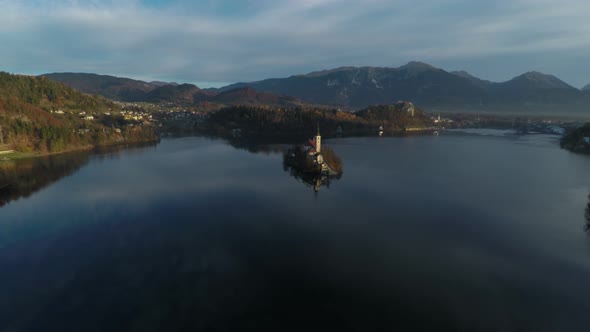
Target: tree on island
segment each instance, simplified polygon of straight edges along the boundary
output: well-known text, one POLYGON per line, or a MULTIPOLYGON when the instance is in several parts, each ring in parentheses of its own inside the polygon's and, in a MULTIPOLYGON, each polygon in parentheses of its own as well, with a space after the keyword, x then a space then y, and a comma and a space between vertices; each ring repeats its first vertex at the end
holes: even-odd
POLYGON ((342 174, 343 170, 343 163, 341 158, 328 146, 324 146, 322 149, 322 153, 324 160, 330 167, 334 171, 339 174, 342 174))

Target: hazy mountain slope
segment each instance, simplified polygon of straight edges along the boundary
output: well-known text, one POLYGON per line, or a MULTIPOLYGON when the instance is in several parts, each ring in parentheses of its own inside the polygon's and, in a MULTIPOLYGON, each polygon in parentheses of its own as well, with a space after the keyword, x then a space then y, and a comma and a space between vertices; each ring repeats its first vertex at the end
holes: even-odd
POLYGON ((239 104, 250 105, 271 105, 284 106, 295 105, 300 103, 296 98, 284 96, 266 92, 259 92, 252 88, 239 88, 222 92, 209 98, 209 101, 222 104, 231 104, 235 105, 239 104))
POLYGON ((398 68, 364 67, 344 67, 321 71, 279 79, 270 79, 248 83, 238 83, 222 88, 221 91, 238 87, 251 87, 257 90, 292 96, 309 103, 349 106, 355 109, 377 104, 392 104, 399 100, 409 100, 421 107, 432 110, 471 111, 550 112, 587 112, 586 106, 590 100, 590 96, 560 80, 555 76, 534 72, 525 73, 506 82, 496 83, 480 79, 464 71, 449 72, 421 62, 411 62, 398 68))
POLYGON ((161 102, 172 102, 172 103, 188 105, 203 98, 208 98, 211 94, 202 90, 196 86, 191 84, 183 84, 179 85, 163 85, 147 93, 142 100, 142 101, 158 103, 161 102))
POLYGON ((491 85, 495 84, 495 83, 488 80, 484 80, 472 75, 466 71, 462 70, 460 71, 454 71, 450 72, 451 74, 464 78, 468 80, 472 83, 479 87, 487 90, 491 85))
POLYGON ((579 90, 558 79, 557 77, 537 72, 528 72, 512 79, 506 82, 493 84, 490 89, 490 106, 498 109, 515 110, 523 109, 545 111, 549 111, 553 110, 562 112, 583 110, 586 99, 583 93, 579 90))
POLYGON ((45 75, 51 79, 60 81, 84 92, 95 93, 115 100, 130 101, 169 102, 187 105, 197 103, 209 103, 227 105, 256 104, 290 105, 293 101, 284 100, 285 96, 294 97, 298 103, 335 106, 358 109, 371 105, 395 103, 400 100, 410 100, 423 109, 457 111, 478 111, 587 113, 590 102, 590 86, 583 92, 553 76, 537 72, 529 72, 505 82, 498 83, 480 79, 464 71, 449 72, 422 62, 411 62, 398 68, 373 67, 343 67, 284 78, 275 78, 254 82, 233 84, 219 89, 201 89, 191 84, 174 85, 163 82, 150 83, 134 80, 103 75, 62 73, 45 75), (234 89, 252 88, 229 94, 224 94, 234 89))
POLYGON ((144 99, 147 93, 157 88, 159 86, 134 79, 116 77, 107 75, 103 75, 84 73, 52 73, 42 75, 54 81, 60 82, 85 93, 96 94, 103 96, 110 99, 121 101, 139 101, 144 99))
POLYGON ((251 105, 259 105, 264 104, 285 106, 299 103, 295 98, 287 97, 267 92, 261 92, 251 88, 237 89, 229 89, 222 91, 215 89, 202 89, 192 84, 180 84, 155 81, 149 83, 137 80, 103 75, 80 73, 55 73, 43 75, 51 80, 63 83, 82 92, 100 95, 113 100, 132 102, 147 102, 158 103, 162 102, 183 105, 192 105, 197 103, 206 102, 215 104, 232 105, 246 104, 251 105))
POLYGON ((240 83, 226 87, 223 90, 239 87, 249 86, 261 91, 293 96, 307 102, 322 104, 340 105, 358 107, 374 104, 389 104, 401 100, 410 100, 422 105, 436 105, 459 106, 466 104, 479 104, 485 101, 485 92, 479 87, 462 78, 426 64, 417 62, 412 62, 399 68, 355 67, 347 67, 295 76, 284 79, 272 79, 249 83, 240 83))
POLYGON ((509 81, 500 84, 507 87, 511 89, 526 90, 555 90, 559 89, 568 90, 579 90, 562 81, 553 75, 549 75, 538 72, 532 71, 521 75, 516 77, 509 81))
POLYGON ((173 82, 168 82, 156 81, 152 81, 148 83, 155 86, 163 86, 170 85, 175 86, 179 85, 179 83, 173 82))

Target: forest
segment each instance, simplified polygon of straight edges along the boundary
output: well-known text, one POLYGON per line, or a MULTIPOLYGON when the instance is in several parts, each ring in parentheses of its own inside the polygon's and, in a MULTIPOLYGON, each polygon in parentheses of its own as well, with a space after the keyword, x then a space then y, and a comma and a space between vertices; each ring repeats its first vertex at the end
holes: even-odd
POLYGON ((570 131, 565 134, 561 139, 560 144, 562 148, 575 152, 581 153, 585 153, 590 154, 590 123, 588 123, 583 126, 579 128, 570 131))
POLYGON ((307 137, 315 133, 316 127, 320 126, 322 132, 329 136, 341 132, 345 134, 356 134, 376 131, 378 127, 383 126, 385 130, 392 133, 397 132, 402 132, 408 128, 427 128, 432 126, 432 120, 422 111, 406 101, 393 105, 372 106, 354 113, 333 109, 306 107, 283 108, 266 106, 235 106, 224 108, 210 115, 208 125, 229 130, 238 128, 251 134, 263 135, 267 134, 274 135, 295 135, 307 137))
POLYGON ((141 126, 133 127, 122 118, 116 104, 104 98, 85 94, 59 83, 54 82, 44 77, 36 77, 0 72, 0 147, 20 152, 49 153, 88 148, 99 145, 123 142, 151 140, 157 138, 155 128, 141 126))

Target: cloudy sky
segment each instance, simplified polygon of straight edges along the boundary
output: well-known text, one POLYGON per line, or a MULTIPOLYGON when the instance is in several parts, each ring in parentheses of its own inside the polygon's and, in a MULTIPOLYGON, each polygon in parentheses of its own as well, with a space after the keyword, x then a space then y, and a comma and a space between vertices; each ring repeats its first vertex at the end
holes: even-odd
POLYGON ((534 70, 552 74, 577 87, 590 83, 590 0, 332 0, 156 0, 0 0, 0 70, 16 73, 35 74, 50 72, 90 72, 150 80, 154 79, 196 83, 202 86, 286 76, 342 66, 379 66, 396 67, 413 60, 423 61, 447 70, 464 69, 479 77, 496 81, 504 81, 527 71, 534 70))

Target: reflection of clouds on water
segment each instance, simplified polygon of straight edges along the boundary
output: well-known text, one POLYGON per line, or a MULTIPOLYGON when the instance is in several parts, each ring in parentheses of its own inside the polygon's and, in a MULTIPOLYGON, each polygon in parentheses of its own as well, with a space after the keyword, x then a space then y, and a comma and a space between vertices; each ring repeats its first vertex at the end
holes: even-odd
POLYGON ((38 322, 47 322, 46 330, 80 330, 58 327, 60 323, 85 324, 107 330, 122 323, 106 319, 95 312, 133 312, 134 326, 165 326, 170 330, 203 330, 232 324, 243 327, 241 317, 258 330, 280 330, 285 321, 304 319, 307 327, 328 321, 323 331, 353 326, 363 330, 381 330, 407 322, 437 326, 411 326, 416 330, 543 330, 547 322, 577 330, 588 308, 588 241, 581 229, 581 212, 588 203, 587 159, 572 156, 557 149, 527 149, 507 139, 471 139, 444 136, 401 139, 366 138, 333 140, 333 145, 347 162, 346 179, 315 197, 308 188, 284 173, 280 154, 256 154, 204 139, 165 140, 150 153, 122 154, 118 161, 92 160, 87 166, 31 198, 0 208, 0 322, 27 322, 27 312, 35 312, 38 322), (19 261, 33 264, 10 264, 19 261))
MULTIPOLYGON (((263 196, 268 204, 281 205, 274 193, 278 190, 288 192, 290 187, 287 181, 269 183, 268 178, 276 174, 282 176, 282 170, 280 166, 280 155, 258 155, 226 145, 221 141, 217 142, 206 139, 182 138, 162 141, 163 147, 147 153, 116 153, 118 160, 113 160, 108 156, 92 156, 92 162, 76 172, 76 177, 64 179, 42 192, 36 193, 35 202, 50 207, 46 210, 36 209, 24 209, 19 205, 2 209, 3 221, 4 226, 24 220, 34 220, 41 225, 43 219, 59 219, 60 211, 70 211, 71 220, 63 220, 64 227, 67 223, 81 224, 92 221, 132 219, 142 215, 146 211, 171 209, 175 208, 186 211, 198 207, 205 209, 202 205, 215 199, 222 200, 225 196, 228 203, 240 196, 257 199, 263 196), (195 202, 186 199, 190 196, 195 202), (55 200, 56 196, 64 199, 55 200)), ((57 226, 62 221, 52 223, 49 227, 57 226)), ((4 236, 10 233, 5 229, 4 236)))
MULTIPOLYGON (((260 167, 260 156, 244 151, 237 151, 230 146, 207 140, 195 144, 195 140, 188 140, 186 145, 181 138, 179 145, 175 143, 176 149, 158 154, 141 155, 136 158, 126 160, 124 168, 118 164, 100 165, 101 171, 111 174, 105 177, 105 181, 96 185, 92 178, 86 179, 94 184, 93 188, 83 193, 79 199, 90 201, 122 201, 133 204, 141 204, 162 196, 169 197, 197 192, 222 192, 226 190, 245 190, 264 193, 277 190, 278 183, 269 184, 265 178, 269 170, 260 167), (136 179, 140 181, 133 181, 133 186, 120 186, 132 179, 136 179), (236 158, 236 152, 242 155, 236 158), (148 163, 150 167, 142 167, 148 163)), ((86 172, 93 175, 97 170, 89 167, 86 172)))

